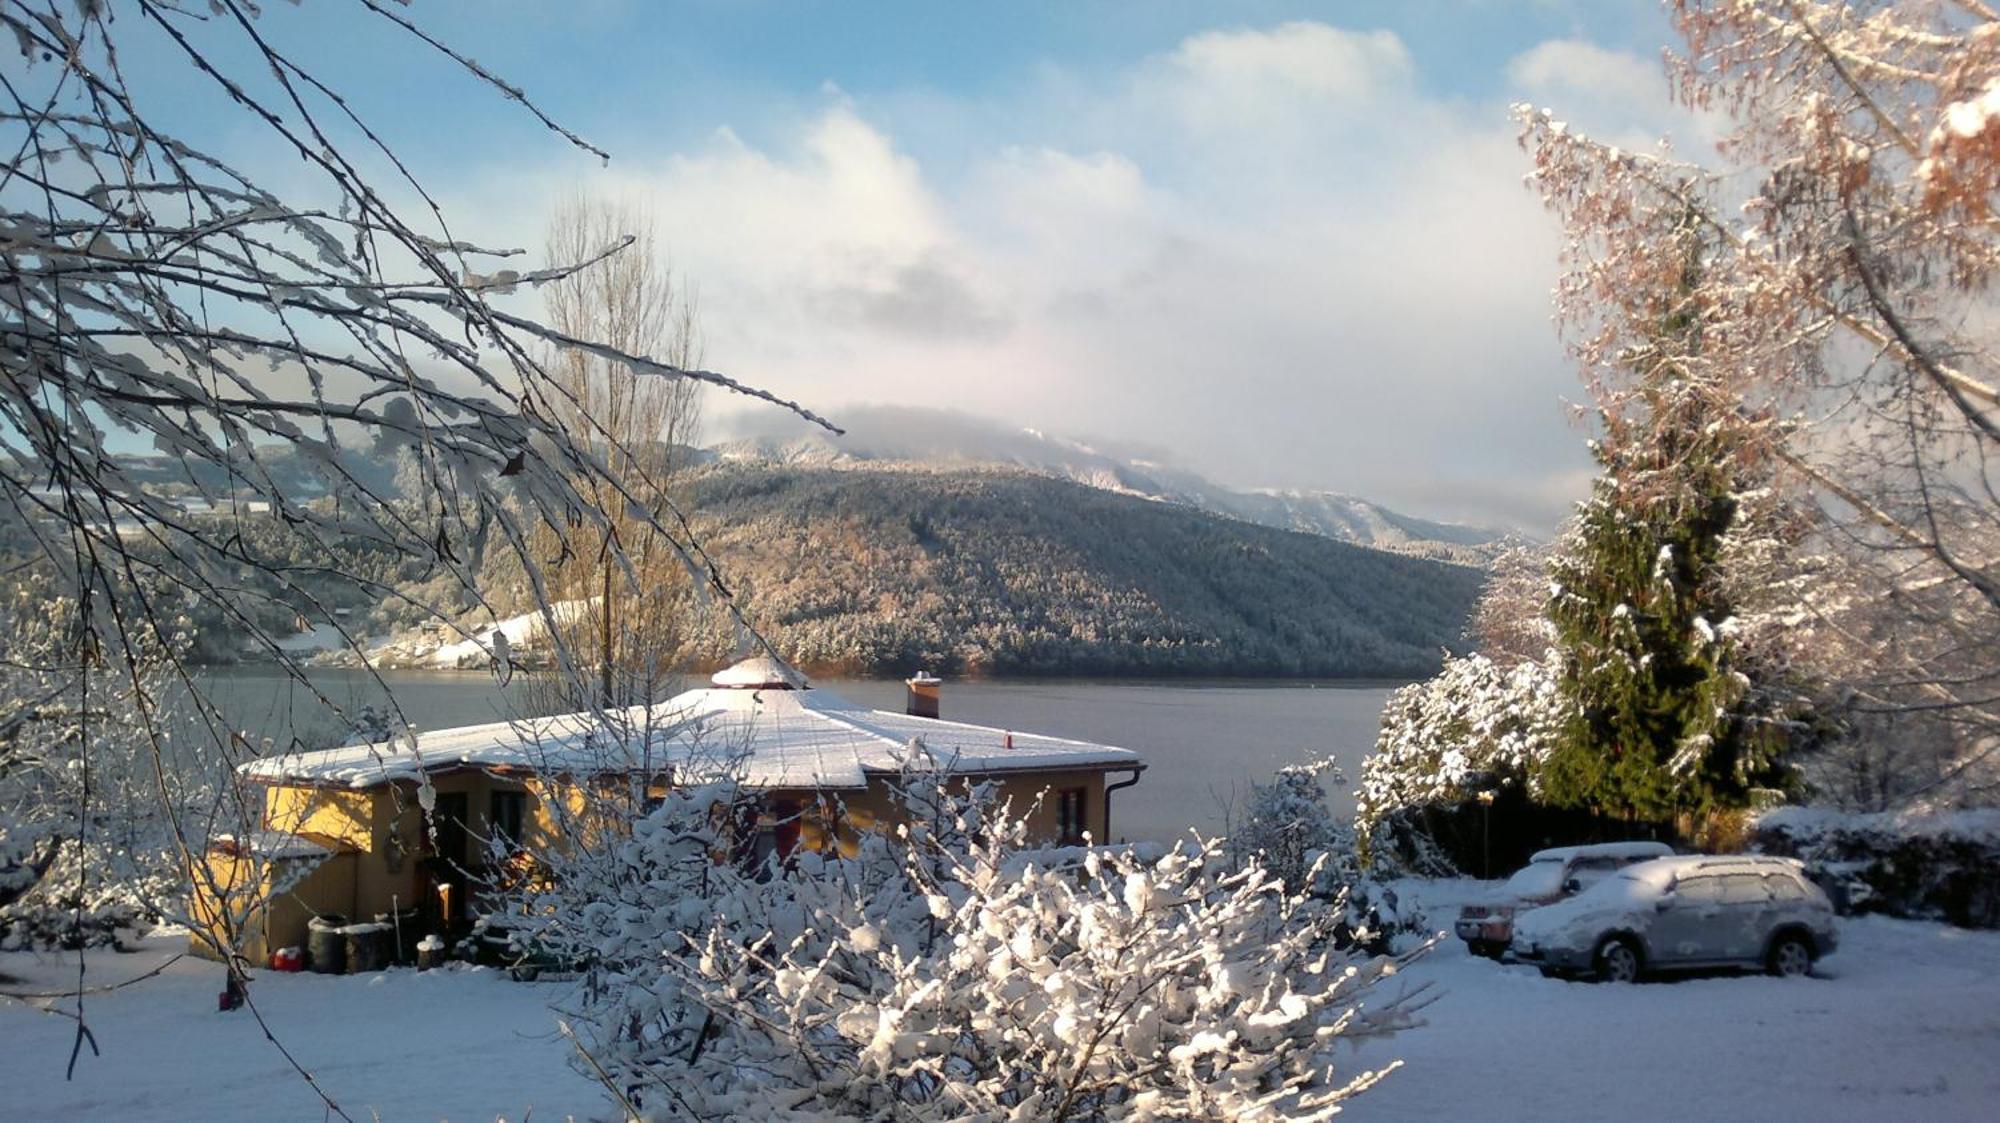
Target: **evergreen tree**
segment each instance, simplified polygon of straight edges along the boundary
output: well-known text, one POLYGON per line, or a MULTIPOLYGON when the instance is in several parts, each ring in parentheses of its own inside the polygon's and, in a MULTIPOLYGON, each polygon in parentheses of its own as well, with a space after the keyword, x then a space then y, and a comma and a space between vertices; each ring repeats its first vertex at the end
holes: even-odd
POLYGON ((1779 758, 1789 737, 1789 724, 1760 715, 1764 692, 1753 692, 1733 637, 1733 610, 1721 566, 1729 534, 1742 532, 1739 495, 1756 467, 1740 437, 1739 410, 1727 401, 1717 403, 1690 371, 1698 328, 1684 316, 1669 323, 1662 342, 1615 410, 1604 410, 1606 436, 1593 450, 1603 469, 1564 546, 1551 563, 1552 593, 1549 609, 1560 654, 1558 686, 1570 713, 1542 770, 1543 789, 1550 802, 1633 819, 1656 821, 1747 805, 1755 789, 1780 782, 1779 758))

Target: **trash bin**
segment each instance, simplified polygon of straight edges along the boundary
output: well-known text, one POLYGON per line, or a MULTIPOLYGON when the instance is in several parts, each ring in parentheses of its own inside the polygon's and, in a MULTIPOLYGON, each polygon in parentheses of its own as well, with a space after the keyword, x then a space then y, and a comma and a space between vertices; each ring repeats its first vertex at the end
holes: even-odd
POLYGON ((338 974, 346 970, 346 939, 342 930, 346 923, 346 917, 336 914, 313 917, 308 924, 308 958, 311 970, 316 973, 338 974))
POLYGON ((387 964, 390 939, 390 927, 376 922, 347 925, 342 931, 345 937, 347 968, 352 973, 367 973, 382 970, 387 964))

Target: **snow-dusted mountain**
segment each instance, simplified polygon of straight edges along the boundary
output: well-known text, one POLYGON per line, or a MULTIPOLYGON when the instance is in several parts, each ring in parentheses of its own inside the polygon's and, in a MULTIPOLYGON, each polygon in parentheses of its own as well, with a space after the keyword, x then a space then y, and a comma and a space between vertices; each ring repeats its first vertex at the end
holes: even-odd
POLYGON ((1000 466, 1077 482, 1097 489, 1186 506, 1255 523, 1413 555, 1481 565, 1496 553, 1507 536, 1502 530, 1411 517, 1361 498, 1326 490, 1234 489, 1145 456, 1054 436, 1032 429, 1011 429, 989 421, 950 411, 899 407, 859 407, 840 413, 848 434, 839 438, 818 431, 802 435, 795 429, 750 430, 709 450, 724 461, 756 461, 817 467, 874 466, 905 462, 937 467, 1000 466))

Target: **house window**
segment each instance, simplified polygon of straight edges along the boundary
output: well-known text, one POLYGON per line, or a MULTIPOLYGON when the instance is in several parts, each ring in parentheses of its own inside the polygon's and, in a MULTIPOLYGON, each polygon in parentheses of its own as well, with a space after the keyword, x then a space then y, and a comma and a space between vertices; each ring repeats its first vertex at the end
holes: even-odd
POLYGON ((1086 788, 1077 787, 1060 789, 1057 794, 1058 831, 1060 845, 1078 845, 1083 842, 1087 826, 1085 815, 1086 799, 1086 788))
POLYGON ((489 829, 494 840, 499 842, 509 850, 518 849, 522 836, 526 797, 525 792, 498 790, 491 793, 489 811, 489 829))

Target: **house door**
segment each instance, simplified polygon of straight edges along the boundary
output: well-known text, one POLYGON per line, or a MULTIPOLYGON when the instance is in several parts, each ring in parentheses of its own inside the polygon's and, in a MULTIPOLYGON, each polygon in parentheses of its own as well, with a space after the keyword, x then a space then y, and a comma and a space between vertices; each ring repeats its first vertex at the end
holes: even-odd
POLYGON ((429 853, 423 864, 429 883, 425 908, 438 918, 443 928, 450 929, 462 923, 468 914, 468 899, 471 888, 469 876, 469 831, 465 823, 470 809, 467 793, 438 793, 433 811, 424 825, 424 845, 429 853))

